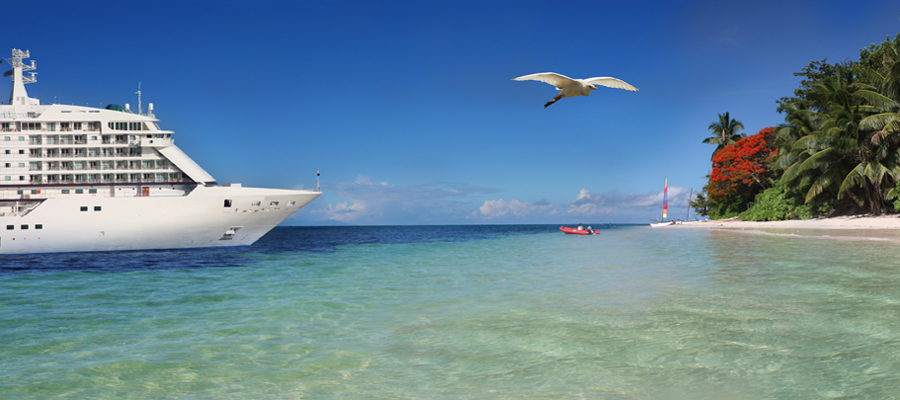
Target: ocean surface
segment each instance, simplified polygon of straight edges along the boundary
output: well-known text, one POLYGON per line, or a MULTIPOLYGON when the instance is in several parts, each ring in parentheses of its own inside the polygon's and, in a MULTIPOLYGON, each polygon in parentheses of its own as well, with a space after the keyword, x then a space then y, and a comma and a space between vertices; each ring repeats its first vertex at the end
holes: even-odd
POLYGON ((521 226, 278 227, 249 248, 12 256, 0 256, 0 399, 795 399, 828 398, 881 399, 900 397, 900 243, 868 237, 836 238, 826 235, 758 234, 702 229, 654 229, 642 226, 608 226, 595 236, 563 235, 555 225, 521 226))

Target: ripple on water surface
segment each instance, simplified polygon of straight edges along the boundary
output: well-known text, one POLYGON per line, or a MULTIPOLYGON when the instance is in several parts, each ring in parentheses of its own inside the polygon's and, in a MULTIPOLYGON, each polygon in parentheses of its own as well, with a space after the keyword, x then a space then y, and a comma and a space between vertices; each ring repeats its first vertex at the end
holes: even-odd
POLYGON ((249 398, 584 398, 887 398, 900 386, 900 304, 898 267, 892 243, 827 240, 703 230, 655 230, 638 227, 607 229, 592 238, 559 235, 554 225, 521 227, 399 227, 279 228, 248 249, 132 252, 11 257, 0 269, 0 329, 5 343, 0 349, 0 398, 249 398))

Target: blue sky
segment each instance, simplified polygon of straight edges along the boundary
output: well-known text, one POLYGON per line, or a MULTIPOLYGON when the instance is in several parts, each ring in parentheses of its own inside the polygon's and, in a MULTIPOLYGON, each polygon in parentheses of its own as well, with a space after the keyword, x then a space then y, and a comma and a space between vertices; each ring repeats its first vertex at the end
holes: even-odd
POLYGON ((812 60, 857 60, 860 49, 900 32, 900 5, 890 1, 581 1, 451 2, 402 1, 32 1, 4 4, 4 35, 7 48, 29 49, 38 66, 38 82, 27 86, 30 95, 44 102, 97 106, 129 103, 135 109, 137 85, 140 81, 144 105, 153 102, 162 128, 175 131, 176 144, 222 183, 238 182, 250 187, 315 188, 318 169, 324 194, 285 222, 290 225, 355 224, 429 224, 645 222, 656 215, 665 176, 670 184, 670 215, 683 216, 689 190, 703 188, 713 146, 701 144, 710 123, 726 111, 745 125, 748 135, 783 122, 774 103, 798 87, 797 73, 812 60), (511 81, 518 76, 551 71, 575 78, 613 76, 640 88, 640 93, 602 87, 589 97, 566 98, 544 109, 557 90, 545 83, 511 81))

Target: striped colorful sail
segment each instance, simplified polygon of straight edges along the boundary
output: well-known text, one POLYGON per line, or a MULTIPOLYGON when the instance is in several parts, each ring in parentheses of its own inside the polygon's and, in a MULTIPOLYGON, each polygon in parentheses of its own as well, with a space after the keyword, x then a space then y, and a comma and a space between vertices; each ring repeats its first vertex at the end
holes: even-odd
POLYGON ((665 178, 664 195, 663 209, 662 216, 662 217, 664 221, 667 217, 667 190, 668 186, 667 181, 667 177, 665 178))

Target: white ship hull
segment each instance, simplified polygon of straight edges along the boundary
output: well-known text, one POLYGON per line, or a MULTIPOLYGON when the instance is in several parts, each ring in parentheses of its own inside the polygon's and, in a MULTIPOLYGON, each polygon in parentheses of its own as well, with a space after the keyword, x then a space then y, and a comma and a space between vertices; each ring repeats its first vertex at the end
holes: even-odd
POLYGON ((186 195, 176 196, 105 197, 100 195, 84 195, 46 199, 24 215, 0 215, 0 254, 136 250, 236 246, 249 246, 275 226, 322 193, 311 191, 267 189, 235 187, 208 187, 198 186, 186 195), (230 207, 225 207, 225 200, 230 200, 230 207))
MULTIPOLYGON (((25 84, 36 82, 36 62, 24 63, 30 51, 13 49, 11 58, 6 59, 12 70, 6 73, 13 81, 9 103, 0 104, 0 254, 107 251, 237 246, 248 246, 319 195, 321 191, 244 188, 237 184, 219 186, 213 177, 175 145, 172 131, 160 129, 151 102, 146 113, 142 111, 139 89, 137 113, 126 103, 124 109, 112 104, 104 108, 57 104, 43 105, 39 100, 28 96, 25 84)), ((212 131, 208 140, 219 140, 212 131)))

